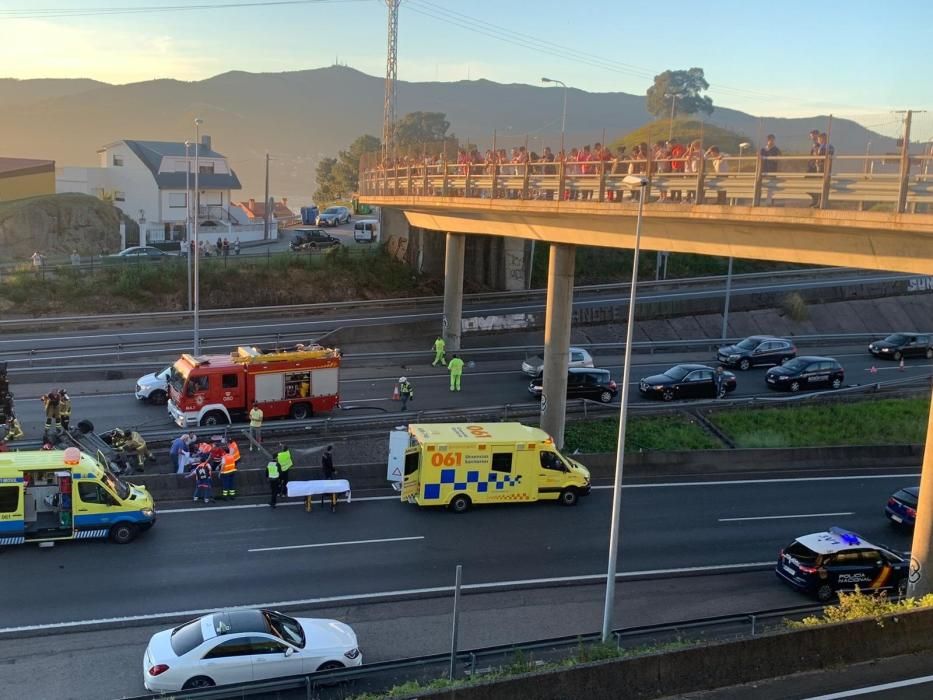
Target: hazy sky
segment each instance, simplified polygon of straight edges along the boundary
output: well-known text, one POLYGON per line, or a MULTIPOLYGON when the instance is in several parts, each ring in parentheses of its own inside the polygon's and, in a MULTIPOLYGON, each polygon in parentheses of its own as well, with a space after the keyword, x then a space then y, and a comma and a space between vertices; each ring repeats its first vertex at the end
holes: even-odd
MULTIPOLYGON (((933 109, 933 58, 930 53, 933 3, 919 0, 904 1, 827 0, 823 2, 735 0, 651 3, 613 0, 402 0, 399 36, 399 79, 416 81, 476 79, 537 84, 543 74, 575 87, 597 92, 618 91, 643 94, 654 74, 669 68, 704 67, 715 103, 762 115, 801 115, 832 112, 842 115, 880 114, 895 108, 933 109)), ((49 77, 87 77, 119 83, 169 77, 192 81, 234 69, 256 72, 295 70, 331 65, 335 60, 374 75, 385 74, 386 12, 384 0, 80 0, 0 0, 0 76, 22 78, 49 77)))

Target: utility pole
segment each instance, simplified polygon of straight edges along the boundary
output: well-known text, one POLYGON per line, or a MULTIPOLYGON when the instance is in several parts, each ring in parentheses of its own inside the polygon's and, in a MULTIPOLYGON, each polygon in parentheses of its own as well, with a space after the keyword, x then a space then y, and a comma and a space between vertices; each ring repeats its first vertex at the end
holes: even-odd
POLYGON ((200 349, 199 306, 199 248, 198 233, 200 193, 199 188, 199 159, 200 137, 200 127, 203 123, 203 119, 195 118, 196 131, 194 177, 194 208, 193 225, 195 249, 194 248, 193 275, 193 355, 198 356, 200 349))
POLYGON ((266 151, 265 160, 265 186, 264 209, 264 240, 268 240, 270 235, 269 194, 269 164, 270 160, 269 153, 266 151))
POLYGON ((910 164, 910 136, 913 111, 907 110, 905 114, 901 151, 898 198, 896 209, 897 213, 902 213, 906 211, 906 202, 909 182, 910 164))
POLYGON ((396 83, 397 79, 397 55, 398 21, 400 0, 386 0, 388 16, 387 59, 386 70, 384 107, 384 118, 382 144, 382 162, 387 162, 394 146, 394 131, 397 113, 396 83))
POLYGON ((187 274, 188 312, 192 311, 192 261, 193 253, 191 244, 192 240, 191 217, 191 198, 190 175, 191 171, 190 152, 190 140, 185 140, 186 189, 186 214, 185 237, 184 244, 186 248, 187 274))

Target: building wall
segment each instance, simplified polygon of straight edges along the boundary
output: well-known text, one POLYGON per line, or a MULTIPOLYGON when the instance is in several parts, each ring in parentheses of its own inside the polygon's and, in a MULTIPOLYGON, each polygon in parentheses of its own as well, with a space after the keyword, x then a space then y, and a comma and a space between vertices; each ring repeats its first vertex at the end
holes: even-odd
POLYGON ((96 179, 104 190, 104 196, 112 196, 114 205, 118 207, 128 216, 138 222, 159 221, 161 216, 159 192, 154 177, 146 166, 124 142, 120 142, 103 149, 98 153, 101 173, 89 174, 89 180, 96 179))
POLYGON ((0 177, 0 201, 8 201, 56 193, 56 181, 54 169, 47 172, 0 177))

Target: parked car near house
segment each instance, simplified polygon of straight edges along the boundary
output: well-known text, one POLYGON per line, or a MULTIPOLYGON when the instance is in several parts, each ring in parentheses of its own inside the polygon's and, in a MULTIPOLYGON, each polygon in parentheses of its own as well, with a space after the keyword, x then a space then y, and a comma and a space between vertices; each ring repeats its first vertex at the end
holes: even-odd
POLYGON ((327 208, 317 216, 316 224, 319 226, 328 226, 333 227, 344 223, 348 223, 351 219, 351 214, 349 208, 342 206, 336 206, 327 208))
POLYGON ((160 262, 168 258, 174 257, 178 254, 172 254, 151 246, 133 246, 125 249, 117 253, 103 257, 102 261, 107 264, 117 264, 131 262, 160 262))

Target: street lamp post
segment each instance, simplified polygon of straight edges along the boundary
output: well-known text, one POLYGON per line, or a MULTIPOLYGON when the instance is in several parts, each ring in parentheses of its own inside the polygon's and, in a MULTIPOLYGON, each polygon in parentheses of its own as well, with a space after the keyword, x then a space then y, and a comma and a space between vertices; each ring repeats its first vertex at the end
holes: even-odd
POLYGON ((192 237, 191 224, 190 173, 191 169, 190 160, 190 140, 185 140, 186 190, 186 216, 185 237, 184 244, 186 248, 188 305, 188 312, 192 311, 192 254, 191 245, 192 237))
MULTIPOLYGON (((560 157, 564 158, 567 103, 568 89, 567 85, 562 81, 545 77, 541 77, 541 83, 551 83, 560 85, 563 89, 563 98, 560 145, 560 157)), ((529 270, 527 288, 531 288, 532 276, 534 265, 536 242, 532 238, 530 252, 530 260, 529 264, 532 270, 529 270)), ((558 194, 559 199, 562 194, 558 194)))
POLYGON ((194 237, 193 290, 193 348, 195 357, 199 354, 200 345, 199 330, 199 249, 198 230, 200 193, 199 188, 199 163, 200 127, 203 123, 202 119, 196 117, 195 124, 196 130, 194 176, 194 205, 193 228, 194 237))
POLYGON ((633 333, 637 286, 642 215, 648 181, 647 177, 628 175, 622 181, 630 189, 640 188, 639 204, 635 232, 632 275, 625 344, 622 381, 620 396, 620 413, 617 446, 616 468, 614 479, 606 593, 602 632, 602 642, 608 642, 611 633, 614 604, 618 551, 620 536, 621 494, 629 387, 630 383, 633 333))
POLYGON ((675 116, 675 108, 677 99, 682 96, 678 93, 665 93, 664 97, 672 100, 671 109, 671 113, 669 125, 669 136, 668 141, 672 140, 673 136, 673 123, 675 116))

